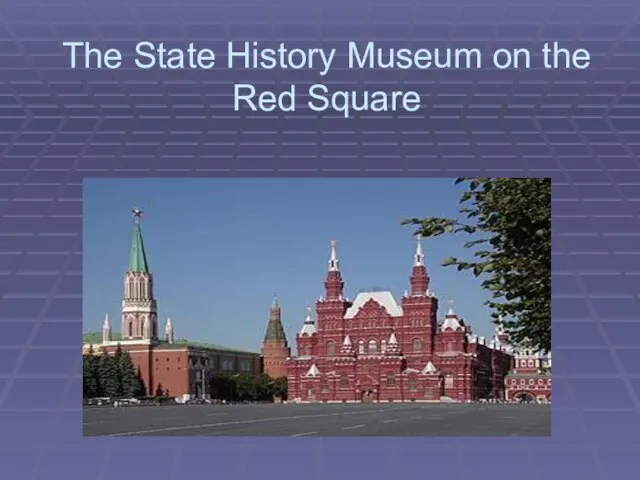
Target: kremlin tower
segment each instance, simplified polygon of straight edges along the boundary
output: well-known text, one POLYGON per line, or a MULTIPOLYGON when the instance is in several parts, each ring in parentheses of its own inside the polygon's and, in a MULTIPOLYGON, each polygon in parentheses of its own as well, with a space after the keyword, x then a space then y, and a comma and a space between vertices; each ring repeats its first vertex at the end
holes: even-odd
POLYGON ((263 362, 263 372, 272 378, 286 377, 287 373, 286 366, 286 361, 290 356, 291 352, 287 342, 286 335, 281 320, 281 308, 274 293, 273 301, 271 306, 268 324, 261 351, 263 362))
POLYGON ((157 339, 157 306, 153 290, 153 278, 150 272, 149 268, 140 225, 142 211, 134 208, 133 213, 135 223, 128 267, 124 280, 124 294, 122 302, 122 315, 121 334, 123 340, 137 340, 151 343, 157 339))

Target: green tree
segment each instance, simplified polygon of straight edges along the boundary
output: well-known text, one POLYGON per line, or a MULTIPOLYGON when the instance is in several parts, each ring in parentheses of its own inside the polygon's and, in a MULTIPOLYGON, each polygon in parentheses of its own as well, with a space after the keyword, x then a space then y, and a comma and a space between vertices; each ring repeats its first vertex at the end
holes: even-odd
POLYGON ((98 368, 99 362, 98 358, 90 351, 88 355, 83 355, 83 398, 93 398, 99 396, 100 392, 100 381, 98 368))
POLYGON ((101 382, 101 394, 108 397, 119 398, 121 391, 116 362, 114 357, 105 352, 100 359, 99 368, 99 374, 101 382))
POLYGON ((501 318, 505 329, 515 343, 528 347, 550 351, 551 345, 551 179, 503 179, 479 178, 455 180, 467 186, 460 199, 460 218, 444 218, 438 217, 405 219, 401 224, 417 226, 417 233, 425 237, 434 237, 444 234, 467 234, 473 238, 464 245, 473 251, 471 259, 448 258, 442 263, 446 266, 456 266, 459 271, 469 270, 482 279, 482 286, 492 293, 492 299, 486 303, 492 308, 495 321, 501 318))
POLYGON ((116 397, 123 397, 122 371, 121 370, 123 355, 123 351, 119 342, 113 356, 113 360, 115 368, 117 381, 117 393, 116 397))
POLYGON ((254 401, 256 398, 256 384, 255 379, 253 375, 247 374, 239 374, 234 376, 236 391, 238 396, 238 400, 243 401, 254 401))
POLYGON ((229 374, 213 374, 210 378, 209 382, 211 395, 214 399, 230 401, 233 401, 237 399, 235 380, 229 374))
POLYGON ((135 394, 135 397, 142 397, 147 395, 148 393, 140 370, 138 367, 136 374, 136 384, 138 389, 135 394))
POLYGON ((283 400, 287 400, 287 377, 276 378, 273 382, 273 396, 279 397, 283 400))
POLYGON ((255 400, 263 402, 269 401, 273 401, 274 391, 274 387, 275 383, 273 379, 266 374, 262 374, 255 378, 255 400))
POLYGON ((125 398, 129 398, 137 396, 141 389, 138 376, 130 355, 128 352, 122 350, 119 344, 114 357, 118 374, 118 378, 120 395, 125 398))

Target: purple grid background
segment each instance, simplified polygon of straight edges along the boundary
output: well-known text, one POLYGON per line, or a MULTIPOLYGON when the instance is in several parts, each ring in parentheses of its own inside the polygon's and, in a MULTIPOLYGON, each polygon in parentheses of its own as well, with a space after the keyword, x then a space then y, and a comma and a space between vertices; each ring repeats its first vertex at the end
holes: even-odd
POLYGON ((412 475, 488 478, 510 474, 523 479, 550 478, 611 479, 636 472, 640 451, 640 325, 637 316, 640 281, 640 180, 639 163, 640 63, 640 5, 637 1, 485 0, 386 0, 305 2, 285 0, 109 0, 1 0, 0 5, 0 464, 3 478, 60 479, 154 478, 158 480, 208 476, 245 480, 300 475, 308 469, 307 478, 401 479, 412 475), (554 180, 554 404, 553 437, 538 439, 223 439, 83 439, 81 435, 80 383, 82 179, 86 177, 206 176, 291 176, 302 175, 397 176, 520 175, 551 176, 554 180), (538 49, 544 40, 559 41, 591 49, 593 66, 585 72, 521 71, 367 73, 336 71, 324 82, 334 86, 391 88, 397 80, 421 92, 427 105, 423 116, 368 116, 350 120, 310 115, 303 110, 294 115, 237 115, 229 108, 232 82, 307 84, 320 79, 313 73, 265 73, 236 71, 182 72, 121 70, 114 72, 68 71, 60 41, 86 39, 125 48, 143 40, 192 40, 219 46, 227 40, 290 41, 302 46, 368 39, 406 45, 526 46, 538 49))

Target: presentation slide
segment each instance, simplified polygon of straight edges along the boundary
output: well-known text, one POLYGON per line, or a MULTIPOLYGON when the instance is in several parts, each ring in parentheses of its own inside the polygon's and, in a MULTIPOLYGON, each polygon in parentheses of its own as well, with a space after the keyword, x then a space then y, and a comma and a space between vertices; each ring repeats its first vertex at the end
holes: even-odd
POLYGON ((231 480, 393 480, 433 478, 491 480, 508 475, 529 480, 607 480, 633 477, 640 467, 640 8, 639 0, 121 0, 0 0, 0 463, 4 480, 181 480, 192 477, 231 480))

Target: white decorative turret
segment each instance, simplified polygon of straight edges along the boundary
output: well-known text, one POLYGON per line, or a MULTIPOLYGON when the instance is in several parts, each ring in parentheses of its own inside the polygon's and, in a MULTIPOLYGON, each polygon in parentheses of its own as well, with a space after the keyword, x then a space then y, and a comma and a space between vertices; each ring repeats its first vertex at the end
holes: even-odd
POLYGON ((102 328, 102 343, 107 343, 111 341, 111 328, 108 314, 106 314, 105 317, 102 328))
POLYGON ((345 355, 352 355, 354 352, 354 348, 350 338, 347 334, 344 338, 341 349, 341 353, 345 355))
POLYGON ((165 341, 171 344, 174 343, 175 338, 174 337, 174 329, 173 324, 171 318, 167 318, 165 328, 165 341))
POLYGON ((502 316, 501 315, 496 323, 494 337, 493 337, 496 344, 505 347, 508 345, 508 336, 504 327, 503 322, 502 316))
POLYGON ((396 355, 400 353, 400 348, 396 335, 392 332, 387 343, 385 353, 388 355, 396 355))
POLYGON ((316 333, 316 327, 314 321, 312 317, 312 310, 309 305, 307 308, 307 315, 304 321, 303 326, 299 333, 300 336, 310 336, 316 333))
POLYGON ((455 312, 453 308, 453 301, 449 301, 449 309, 447 313, 444 321, 441 327, 442 331, 448 330, 457 331, 464 329, 460 321, 458 316, 455 312))

